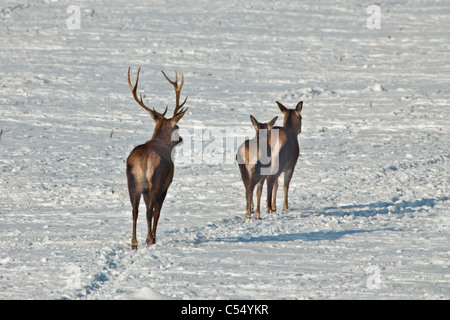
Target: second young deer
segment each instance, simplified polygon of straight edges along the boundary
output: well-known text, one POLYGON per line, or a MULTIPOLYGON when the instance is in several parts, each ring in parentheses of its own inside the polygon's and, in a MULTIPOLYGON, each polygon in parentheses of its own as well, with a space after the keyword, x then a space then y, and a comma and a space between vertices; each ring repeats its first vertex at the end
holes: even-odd
POLYGON ((284 203, 283 210, 288 210, 288 195, 289 185, 299 156, 300 150, 298 140, 298 136, 301 132, 302 122, 301 112, 303 107, 303 101, 301 101, 296 105, 295 109, 289 109, 277 101, 277 105, 284 116, 283 127, 273 127, 273 130, 277 129, 279 134, 279 139, 275 144, 271 144, 272 157, 272 161, 278 163, 278 168, 269 175, 267 177, 267 211, 268 213, 276 211, 276 197, 278 186, 278 178, 284 171, 284 203))
POLYGON ((238 162, 242 180, 246 190, 246 219, 250 219, 253 207, 253 195, 255 186, 257 186, 256 194, 257 198, 257 204, 255 214, 255 219, 260 219, 260 202, 263 185, 266 178, 267 170, 271 165, 271 150, 269 142, 271 139, 271 130, 278 117, 273 118, 269 123, 259 123, 253 116, 249 116, 256 131, 255 137, 244 142, 238 149, 236 158, 238 162))

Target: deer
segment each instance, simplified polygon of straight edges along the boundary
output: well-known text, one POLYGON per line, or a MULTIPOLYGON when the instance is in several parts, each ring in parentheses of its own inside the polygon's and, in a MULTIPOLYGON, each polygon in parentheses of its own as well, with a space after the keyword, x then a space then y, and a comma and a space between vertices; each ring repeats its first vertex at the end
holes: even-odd
POLYGON ((274 163, 278 164, 278 168, 273 169, 270 174, 266 176, 267 184, 267 213, 276 212, 276 198, 278 186, 278 178, 284 171, 284 203, 283 210, 288 210, 288 195, 289 185, 300 153, 300 149, 297 137, 301 132, 302 124, 302 119, 301 112, 303 108, 303 101, 301 101, 296 105, 295 109, 289 109, 276 100, 277 105, 284 116, 283 125, 282 127, 273 127, 272 130, 278 130, 278 140, 273 143, 270 140, 271 146, 272 164, 274 163))
POLYGON ((172 153, 175 147, 184 140, 177 134, 179 128, 177 124, 185 114, 188 108, 182 108, 186 102, 187 96, 182 104, 180 104, 180 94, 184 81, 184 77, 182 73, 181 85, 178 85, 178 76, 175 71, 175 80, 171 81, 163 71, 161 71, 169 83, 174 86, 176 98, 176 104, 175 109, 171 118, 165 118, 168 108, 167 104, 164 113, 157 112, 155 108, 151 109, 144 104, 141 94, 137 97, 137 90, 140 71, 140 67, 138 70, 134 87, 131 83, 130 78, 130 67, 128 70, 128 83, 135 101, 144 109, 149 112, 155 123, 155 126, 152 138, 143 144, 136 146, 129 155, 126 162, 126 172, 129 195, 132 207, 133 228, 131 245, 133 250, 137 250, 138 246, 138 242, 136 236, 136 228, 137 224, 139 203, 142 195, 146 206, 146 214, 148 230, 146 242, 149 247, 156 242, 156 232, 161 209, 167 193, 168 189, 172 182, 174 174, 174 163, 172 157, 172 153))
POLYGON ((256 133, 255 137, 247 140, 238 148, 236 157, 244 186, 246 190, 246 214, 245 221, 250 220, 253 208, 253 195, 255 186, 257 186, 256 194, 257 198, 257 205, 255 213, 255 219, 260 221, 260 202, 263 186, 266 176, 264 171, 270 164, 271 149, 269 142, 271 138, 271 130, 275 123, 278 117, 277 116, 267 123, 259 123, 251 114, 250 117, 251 121, 255 129, 256 133))

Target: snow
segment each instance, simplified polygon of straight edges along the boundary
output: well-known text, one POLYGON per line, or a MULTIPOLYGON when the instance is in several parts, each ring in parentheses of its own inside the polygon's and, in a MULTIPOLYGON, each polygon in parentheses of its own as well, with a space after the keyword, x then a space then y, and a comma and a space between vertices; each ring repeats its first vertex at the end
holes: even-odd
POLYGON ((448 23, 450 7, 441 1, 384 1, 380 3, 381 29, 369 29, 366 25, 368 4, 357 1, 213 1, 155 1, 147 5, 137 1, 5 1, 0 6, 0 93, 0 299, 432 299, 450 299, 449 193, 450 159, 450 107, 450 48, 448 23), (160 73, 160 69, 173 76, 175 69, 186 77, 182 95, 188 95, 189 110, 178 126, 186 144, 178 150, 175 176, 162 209, 155 246, 145 247, 146 225, 142 203, 138 226, 139 251, 131 251, 132 220, 125 175, 125 160, 132 148, 152 137, 153 119, 133 101, 126 79, 129 65, 134 73, 142 66, 140 88, 148 104, 161 112, 167 103, 173 109, 175 93, 160 73), (269 215, 262 211, 262 220, 245 223, 245 196, 237 164, 231 160, 244 132, 254 132, 248 115, 253 114, 261 123, 279 115, 278 126, 282 123, 276 100, 291 108, 303 99, 303 130, 299 137, 301 153, 290 187, 290 210, 281 211, 283 191, 278 192, 278 211, 269 215), (80 6, 80 28, 72 30, 67 26, 69 5, 80 6))

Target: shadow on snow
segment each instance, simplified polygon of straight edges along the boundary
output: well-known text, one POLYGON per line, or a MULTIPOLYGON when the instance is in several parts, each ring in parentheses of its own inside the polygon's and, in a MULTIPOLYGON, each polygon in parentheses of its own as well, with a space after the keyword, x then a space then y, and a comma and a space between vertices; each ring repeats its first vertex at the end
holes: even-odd
MULTIPOLYGON (((381 214, 403 214, 411 212, 420 212, 426 209, 426 207, 434 207, 437 203, 449 200, 448 196, 435 199, 429 198, 424 198, 420 200, 410 201, 377 202, 368 204, 360 204, 336 206, 324 207, 320 212, 309 212, 312 214, 316 214, 328 216, 347 216, 351 215, 356 216, 369 217, 381 214)), ((256 236, 246 235, 235 237, 231 237, 208 239, 201 237, 196 240, 195 244, 210 242, 284 242, 300 240, 303 241, 333 241, 338 240, 347 235, 353 235, 363 233, 369 233, 379 231, 401 231, 393 228, 383 228, 385 229, 359 230, 323 231, 296 233, 291 233, 268 235, 262 235, 256 236)), ((290 209, 289 211, 293 212, 297 210, 290 209)), ((290 216, 287 212, 285 217, 290 216)))
POLYGON ((386 230, 391 231, 396 231, 392 228, 386 228, 388 229, 365 230, 354 230, 332 231, 323 231, 304 233, 281 234, 275 235, 268 235, 245 238, 247 237, 239 237, 233 241, 240 242, 264 242, 268 241, 273 242, 283 242, 300 240, 305 241, 332 241, 337 240, 347 235, 351 235, 361 233, 368 233, 376 231, 386 230))
POLYGON ((398 202, 395 201, 391 202, 383 202, 379 201, 374 203, 366 204, 360 204, 337 206, 325 207, 321 213, 325 215, 340 216, 354 215, 355 216, 364 216, 368 217, 380 214, 402 214, 422 211, 428 207, 433 208, 437 202, 447 201, 449 197, 443 197, 436 199, 428 198, 412 201, 405 201, 405 200, 398 202))

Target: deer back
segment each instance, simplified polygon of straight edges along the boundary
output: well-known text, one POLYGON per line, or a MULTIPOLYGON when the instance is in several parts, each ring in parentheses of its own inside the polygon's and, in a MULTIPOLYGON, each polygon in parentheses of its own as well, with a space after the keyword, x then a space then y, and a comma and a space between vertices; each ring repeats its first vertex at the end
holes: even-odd
POLYGON ((137 146, 130 154, 127 161, 127 176, 135 181, 136 189, 142 193, 148 193, 151 189, 152 193, 159 194, 167 189, 170 185, 172 181, 174 172, 174 164, 171 157, 172 149, 165 142, 158 140, 150 140, 144 144, 137 146))

